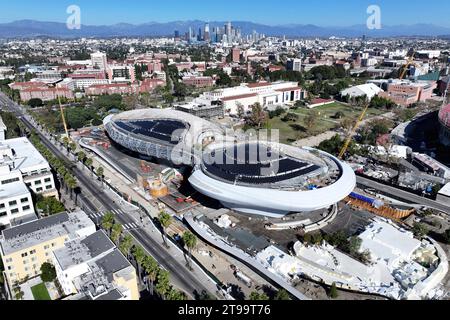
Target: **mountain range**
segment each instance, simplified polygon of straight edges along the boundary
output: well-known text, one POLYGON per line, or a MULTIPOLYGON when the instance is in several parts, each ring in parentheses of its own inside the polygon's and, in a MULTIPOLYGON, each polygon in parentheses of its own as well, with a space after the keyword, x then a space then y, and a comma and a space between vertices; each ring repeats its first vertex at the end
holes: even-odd
MULTIPOLYGON (((150 22, 142 24, 134 24, 122 23, 111 25, 82 25, 80 30, 69 30, 65 23, 55 22, 46 22, 31 20, 20 20, 12 22, 0 24, 0 38, 26 38, 42 36, 66 38, 91 37, 130 37, 134 36, 145 37, 173 35, 176 29, 183 35, 191 26, 197 33, 199 28, 203 28, 205 22, 197 20, 187 21, 177 21, 161 23, 157 22, 150 22)), ((384 26, 379 30, 369 30, 364 24, 345 27, 323 27, 310 24, 294 24, 273 26, 245 21, 234 21, 233 26, 240 28, 244 34, 249 34, 254 31, 271 36, 308 37, 360 37, 364 35, 371 37, 386 37, 439 36, 450 35, 450 28, 429 24, 400 25, 392 26, 384 26)), ((216 21, 209 22, 211 27, 222 26, 227 22, 216 21)))

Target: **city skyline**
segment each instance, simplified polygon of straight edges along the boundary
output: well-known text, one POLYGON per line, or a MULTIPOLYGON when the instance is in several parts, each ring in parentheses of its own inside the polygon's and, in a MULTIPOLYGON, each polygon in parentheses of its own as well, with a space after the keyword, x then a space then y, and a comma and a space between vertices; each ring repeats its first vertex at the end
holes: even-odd
POLYGON ((420 23, 434 24, 450 28, 450 23, 446 16, 450 9, 450 3, 438 0, 432 1, 436 5, 429 6, 428 10, 423 10, 423 3, 419 1, 392 1, 380 0, 375 2, 366 0, 352 0, 342 4, 329 0, 325 0, 320 4, 294 0, 287 0, 282 8, 277 4, 266 1, 259 1, 257 5, 251 1, 243 3, 235 0, 219 3, 215 3, 201 0, 194 3, 176 0, 170 0, 171 5, 153 2, 147 3, 139 2, 137 6, 132 5, 135 0, 129 2, 130 6, 125 10, 119 1, 109 1, 107 5, 102 1, 91 2, 80 0, 75 3, 69 0, 57 1, 51 0, 37 4, 32 1, 26 0, 2 5, 3 14, 0 18, 0 24, 25 19, 58 22, 65 22, 68 16, 66 9, 71 5, 78 5, 81 9, 81 23, 85 25, 112 25, 120 23, 140 24, 154 22, 163 23, 167 22, 196 20, 213 21, 250 21, 256 23, 274 26, 292 24, 312 24, 320 26, 349 26, 359 24, 365 24, 368 17, 367 8, 371 5, 378 5, 381 10, 383 25, 404 25, 420 23), (167 10, 168 6, 177 10, 167 10))

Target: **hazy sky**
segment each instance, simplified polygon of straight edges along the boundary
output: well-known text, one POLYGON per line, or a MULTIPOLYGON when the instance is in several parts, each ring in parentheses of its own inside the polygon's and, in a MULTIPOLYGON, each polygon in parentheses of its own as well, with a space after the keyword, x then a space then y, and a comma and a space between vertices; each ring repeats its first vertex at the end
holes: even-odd
POLYGON ((450 27, 450 1, 446 0, 320 0, 286 0, 282 1, 268 0, 185 0, 89 0, 7 0, 0 4, 0 22, 7 22, 24 19, 65 22, 68 15, 65 11, 69 5, 78 5, 81 9, 82 24, 95 25, 124 22, 129 23, 162 22, 182 20, 243 20, 271 25, 297 23, 302 24, 314 24, 322 26, 346 26, 356 24, 365 24, 368 16, 366 12, 369 5, 375 4, 380 6, 382 14, 382 23, 386 25, 428 23, 450 27))

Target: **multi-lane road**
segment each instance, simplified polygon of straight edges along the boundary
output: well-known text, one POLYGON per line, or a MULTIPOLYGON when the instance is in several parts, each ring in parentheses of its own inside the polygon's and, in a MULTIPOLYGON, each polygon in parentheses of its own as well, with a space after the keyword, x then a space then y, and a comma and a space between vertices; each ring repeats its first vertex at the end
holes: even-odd
POLYGON ((390 186, 380 183, 374 181, 363 177, 357 176, 357 184, 362 186, 371 188, 379 191, 385 194, 393 196, 397 199, 401 199, 405 200, 410 203, 422 205, 422 206, 432 208, 443 212, 450 215, 450 206, 441 203, 424 197, 419 196, 415 194, 390 186))
MULTIPOLYGON (((123 210, 116 199, 88 174, 87 170, 80 169, 76 164, 72 168, 72 172, 79 182, 81 192, 79 199, 88 215, 97 223, 101 220, 101 216, 104 211, 111 211, 116 214, 116 220, 123 225, 128 233, 132 235, 137 242, 151 255, 158 261, 163 268, 170 272, 172 282, 179 288, 184 291, 193 298, 205 292, 216 295, 215 283, 208 278, 196 265, 193 265, 194 271, 190 271, 183 262, 179 258, 180 255, 173 246, 169 249, 165 248, 160 240, 156 237, 157 232, 150 234, 146 227, 144 228, 134 216, 123 210), (178 259, 173 257, 178 255, 178 259)), ((56 156, 61 159, 70 162, 71 160, 41 132, 37 128, 29 116, 25 114, 21 107, 0 92, 0 105, 12 112, 21 120, 28 129, 33 129, 37 131, 43 144, 56 156)), ((152 225, 147 228, 153 228, 152 225)))

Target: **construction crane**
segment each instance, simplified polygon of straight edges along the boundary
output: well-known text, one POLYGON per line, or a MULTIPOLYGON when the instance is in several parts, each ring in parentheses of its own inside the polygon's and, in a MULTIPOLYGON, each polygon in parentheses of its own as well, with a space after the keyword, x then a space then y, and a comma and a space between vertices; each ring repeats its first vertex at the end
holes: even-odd
POLYGON ((58 94, 58 100, 61 114, 64 127, 66 135, 70 142, 70 136, 68 131, 68 127, 66 121, 64 113, 64 109, 61 103, 60 97, 58 94))
POLYGON ((70 143, 70 137, 66 120, 65 118, 64 109, 62 105, 59 93, 57 88, 58 104, 59 102, 59 104, 61 115, 65 131, 67 137, 70 143))
POLYGON ((414 50, 412 50, 412 54, 410 56, 407 60, 407 62, 403 68, 402 72, 401 73, 399 78, 400 80, 404 79, 405 76, 409 66, 413 65, 417 67, 419 66, 414 62, 414 58, 416 51, 414 50))
POLYGON ((345 154, 346 153, 349 146, 355 133, 362 122, 369 108, 370 104, 367 100, 364 108, 363 111, 352 129, 348 137, 345 142, 343 147, 340 152, 339 157, 339 159, 342 159, 345 154))

